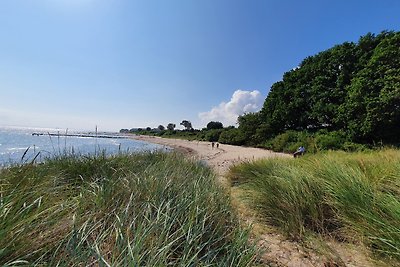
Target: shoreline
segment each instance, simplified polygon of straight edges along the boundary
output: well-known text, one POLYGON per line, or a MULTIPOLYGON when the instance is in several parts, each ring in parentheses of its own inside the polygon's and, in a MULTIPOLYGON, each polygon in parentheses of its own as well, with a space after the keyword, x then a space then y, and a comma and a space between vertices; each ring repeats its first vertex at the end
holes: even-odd
POLYGON ((291 157, 291 155, 282 153, 274 152, 273 151, 259 148, 236 146, 224 144, 219 144, 219 148, 212 148, 211 142, 203 141, 191 141, 180 139, 174 139, 142 135, 132 135, 131 138, 137 140, 168 146, 180 151, 189 156, 191 156, 201 161, 205 161, 208 165, 214 169, 219 176, 225 176, 229 170, 230 167, 241 162, 247 162, 264 158, 273 157, 291 157))

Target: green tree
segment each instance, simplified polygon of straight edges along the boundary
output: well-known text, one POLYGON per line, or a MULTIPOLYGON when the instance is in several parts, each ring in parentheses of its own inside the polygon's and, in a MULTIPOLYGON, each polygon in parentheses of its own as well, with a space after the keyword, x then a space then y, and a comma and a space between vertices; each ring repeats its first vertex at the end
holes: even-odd
POLYGON ((170 123, 167 125, 167 129, 171 131, 173 131, 175 129, 176 125, 174 123, 170 123))
POLYGON ((184 120, 179 124, 185 127, 187 131, 193 130, 193 128, 191 122, 187 120, 184 120))
POLYGON ((398 142, 400 131, 400 33, 388 32, 384 32, 375 37, 380 41, 374 49, 369 60, 364 69, 361 70, 353 80, 351 85, 346 89, 348 90, 347 99, 340 107, 340 115, 339 119, 345 127, 352 139, 363 142, 372 142, 381 141, 398 142))
POLYGON ((208 126, 206 126, 208 130, 213 129, 221 129, 223 128, 223 124, 221 122, 217 121, 211 121, 206 125, 208 126))
POLYGON ((245 144, 261 144, 265 141, 289 130, 315 132, 325 129, 331 131, 344 131, 349 139, 353 141, 372 143, 377 141, 390 142, 399 142, 400 120, 400 33, 384 31, 378 35, 368 34, 360 38, 358 43, 346 42, 304 59, 298 67, 285 73, 282 80, 272 85, 271 89, 260 112, 239 117, 239 129, 245 138, 245 144))
POLYGON ((244 145, 246 140, 245 137, 241 131, 237 128, 228 128, 221 132, 221 133, 218 140, 221 143, 225 144, 240 145, 244 145))
POLYGON ((220 134, 221 134, 223 130, 221 129, 210 129, 212 130, 208 130, 205 135, 205 139, 208 141, 213 142, 217 142, 219 140, 220 134))
POLYGON ((254 145, 259 144, 260 141, 256 134, 257 133, 257 129, 260 127, 261 123, 261 118, 259 113, 248 113, 238 117, 238 121, 239 125, 238 129, 240 130, 241 134, 244 138, 245 142, 245 144, 250 145, 254 145))

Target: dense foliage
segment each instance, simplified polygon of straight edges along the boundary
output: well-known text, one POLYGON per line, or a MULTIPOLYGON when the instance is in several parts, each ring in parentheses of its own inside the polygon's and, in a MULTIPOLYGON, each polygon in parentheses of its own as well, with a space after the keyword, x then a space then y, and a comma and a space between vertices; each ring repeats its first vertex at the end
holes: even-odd
POLYGON ((392 143, 399 142, 400 129, 400 32, 384 32, 376 36, 368 34, 360 38, 357 44, 347 42, 307 58, 296 68, 284 74, 283 80, 273 84, 260 113, 247 114, 239 118, 239 129, 245 134, 247 142, 259 144, 267 139, 272 138, 289 130, 313 133, 323 129, 329 131, 339 131, 343 134, 346 141, 371 144, 375 142, 392 143))
POLYGON ((211 129, 221 129, 223 128, 223 124, 220 122, 216 121, 212 121, 207 124, 206 128, 210 130, 211 129))

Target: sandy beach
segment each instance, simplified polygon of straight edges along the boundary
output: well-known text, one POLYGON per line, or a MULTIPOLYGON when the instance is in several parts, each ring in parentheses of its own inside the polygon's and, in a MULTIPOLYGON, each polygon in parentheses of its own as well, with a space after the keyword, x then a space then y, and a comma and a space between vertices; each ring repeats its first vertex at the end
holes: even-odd
POLYGON ((151 136, 134 136, 134 139, 155 143, 175 148, 201 160, 206 162, 210 166, 221 176, 224 176, 229 169, 230 166, 243 162, 250 161, 270 157, 290 157, 291 155, 282 153, 278 153, 268 150, 257 148, 236 146, 221 144, 217 147, 212 148, 211 142, 197 141, 191 141, 179 139, 170 139, 151 136))

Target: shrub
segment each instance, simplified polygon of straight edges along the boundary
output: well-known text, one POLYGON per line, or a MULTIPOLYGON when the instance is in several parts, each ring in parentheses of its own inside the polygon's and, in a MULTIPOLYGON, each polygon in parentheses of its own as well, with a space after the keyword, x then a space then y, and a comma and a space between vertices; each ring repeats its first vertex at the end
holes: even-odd
POLYGON ((364 151, 369 149, 367 145, 354 143, 352 142, 347 141, 343 143, 342 148, 345 151, 351 152, 364 151))
POLYGON ((316 148, 315 141, 313 135, 306 132, 287 131, 266 142, 264 146, 269 149, 272 149, 273 151, 291 153, 295 152, 300 146, 304 146, 307 153, 316 153, 316 148))
POLYGON ((318 150, 328 150, 330 149, 333 150, 342 149, 344 144, 346 141, 346 136, 343 132, 339 131, 334 131, 330 132, 326 131, 320 131, 316 134, 315 141, 318 150))
POLYGON ((245 142, 245 138, 241 131, 239 129, 235 128, 230 128, 226 129, 222 132, 221 133, 218 140, 221 143, 226 144, 239 145, 243 145, 245 142))
POLYGON ((210 130, 207 130, 205 134, 205 140, 208 141, 213 142, 217 142, 219 140, 220 134, 221 134, 223 130, 219 129, 214 129, 210 130))

